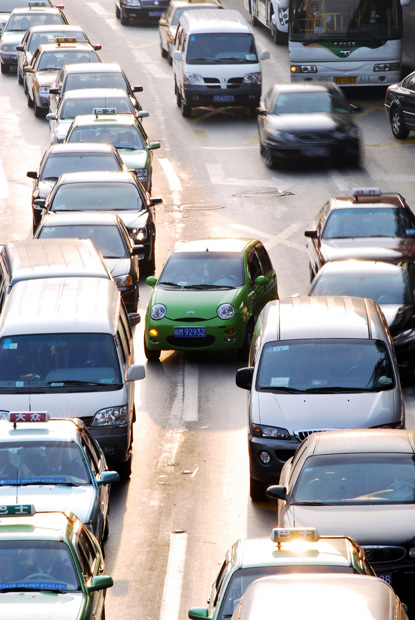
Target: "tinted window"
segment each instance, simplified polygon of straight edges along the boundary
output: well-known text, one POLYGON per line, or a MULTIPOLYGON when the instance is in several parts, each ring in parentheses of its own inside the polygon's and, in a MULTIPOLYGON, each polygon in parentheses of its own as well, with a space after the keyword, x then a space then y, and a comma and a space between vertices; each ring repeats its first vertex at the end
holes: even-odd
POLYGON ((51 154, 47 159, 40 173, 40 180, 57 180, 62 174, 71 172, 92 171, 117 171, 121 170, 121 165, 117 157, 112 153, 102 153, 80 154, 72 153, 74 154, 51 154))
POLYGON ((187 60, 188 64, 204 64, 221 63, 230 64, 242 64, 257 63, 258 59, 254 39, 251 34, 235 33, 208 33, 206 34, 194 34, 190 35, 187 49, 187 60))
POLYGON ((217 287, 221 288, 232 288, 244 285, 243 261, 242 255, 238 253, 214 252, 177 252, 170 257, 161 274, 158 283, 159 285, 174 286, 185 288, 191 288, 197 286, 205 288, 213 288, 217 287))
POLYGON ((139 211, 144 208, 141 196, 135 184, 131 183, 102 183, 73 183, 60 186, 53 197, 53 201, 50 207, 52 211, 101 211, 128 210, 139 211))
POLYGON ((414 236, 415 223, 415 219, 413 215, 404 209, 391 207, 379 208, 366 208, 352 207, 354 208, 339 209, 332 211, 324 228, 322 236, 325 239, 337 238, 386 237, 401 237, 414 236))
POLYGON ((59 111, 59 119, 71 119, 78 115, 85 115, 93 113, 94 108, 103 108, 108 107, 115 108, 120 113, 134 113, 134 107, 129 97, 127 95, 116 97, 112 96, 104 97, 100 96, 87 98, 83 99, 67 98, 63 101, 59 111))
POLYGON ((120 73, 91 73, 69 74, 65 82, 65 91, 88 88, 120 88, 125 90, 127 85, 124 76, 120 73))
POLYGON ((108 143, 117 148, 145 149, 145 145, 140 132, 137 127, 133 126, 112 125, 104 124, 101 126, 92 126, 88 127, 82 126, 74 127, 67 138, 67 142, 72 143, 88 142, 91 143, 108 143))
POLYGON ((411 292, 404 277, 404 273, 401 271, 394 275, 380 274, 326 274, 318 275, 314 283, 313 288, 312 295, 343 295, 365 297, 375 300, 380 304, 395 304, 399 305, 411 303, 411 292))
POLYGON ((121 234, 117 226, 104 226, 92 225, 77 225, 55 226, 43 226, 39 233, 38 238, 70 238, 91 239, 100 251, 104 258, 119 258, 128 256, 121 234))
POLYGON ((283 93, 279 94, 276 100, 274 110, 274 114, 299 114, 322 113, 330 114, 333 113, 345 113, 349 112, 347 101, 335 91, 322 91, 320 92, 301 92, 283 93))

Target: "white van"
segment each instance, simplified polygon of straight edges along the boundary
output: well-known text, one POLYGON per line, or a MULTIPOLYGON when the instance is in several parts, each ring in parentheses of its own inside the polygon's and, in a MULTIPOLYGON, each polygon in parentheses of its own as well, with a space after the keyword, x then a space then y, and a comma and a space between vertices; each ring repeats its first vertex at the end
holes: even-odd
POLYGON ((131 474, 132 427, 135 418, 134 395, 134 381, 145 377, 144 366, 134 364, 133 339, 126 310, 114 281, 102 278, 69 277, 61 278, 35 279, 17 282, 12 288, 6 300, 0 320, 0 419, 7 419, 9 411, 47 411, 51 418, 81 418, 100 444, 108 461, 126 478, 131 474))
POLYGON ((180 19, 175 38, 173 57, 173 66, 176 101, 184 117, 191 117, 191 108, 203 106, 215 107, 234 106, 246 106, 250 108, 251 113, 255 114, 261 95, 261 70, 260 61, 270 57, 267 50, 258 53, 252 29, 237 10, 208 9, 209 10, 185 11, 180 19))

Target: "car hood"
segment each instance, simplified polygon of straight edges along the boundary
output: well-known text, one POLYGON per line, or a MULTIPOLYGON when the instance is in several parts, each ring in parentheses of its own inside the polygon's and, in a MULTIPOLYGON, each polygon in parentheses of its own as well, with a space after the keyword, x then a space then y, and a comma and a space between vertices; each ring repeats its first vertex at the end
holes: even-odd
POLYGON ((356 540, 360 545, 389 544, 401 544, 415 539, 415 504, 398 504, 383 506, 375 504, 355 506, 348 505, 334 506, 304 506, 294 505, 289 507, 285 519, 284 527, 307 527, 311 524, 326 535, 347 535, 356 540))
POLYGON ((46 199, 50 192, 53 186, 58 179, 58 177, 57 176, 55 180, 44 180, 40 181, 38 185, 36 197, 42 198, 46 199))
POLYGON ((107 267, 113 278, 123 275, 130 273, 130 268, 131 262, 129 258, 108 258, 104 257, 104 261, 107 267))
POLYGON ((374 237, 372 238, 351 238, 343 239, 321 240, 321 251, 323 256, 326 261, 332 260, 338 260, 346 258, 354 258, 398 261, 406 258, 409 260, 415 260, 415 238, 409 239, 392 238, 388 237, 374 237))
POLYGON ((264 425, 275 426, 287 429, 291 434, 296 431, 310 431, 334 429, 366 428, 397 421, 393 414, 398 406, 394 401, 394 389, 385 391, 369 393, 315 394, 287 394, 251 391, 251 410, 255 415, 251 422, 264 425))
POLYGON ((135 149, 137 150, 117 148, 118 151, 123 161, 129 170, 134 170, 138 169, 145 168, 147 164, 148 156, 147 151, 143 149, 135 149))
POLYGON ((80 613, 84 602, 84 594, 80 592, 62 593, 54 593, 43 591, 21 592, 8 592, 1 594, 1 603, 2 617, 17 620, 26 620, 29 618, 32 620, 76 620, 80 617, 80 613))
POLYGON ((164 304, 167 309, 166 318, 172 320, 188 317, 189 318, 211 319, 217 317, 216 311, 219 305, 226 303, 232 304, 236 309, 235 299, 241 290, 240 288, 234 289, 198 290, 167 289, 156 286, 151 301, 151 306, 159 303, 164 304))
POLYGON ((44 71, 38 71, 36 74, 37 80, 39 84, 39 86, 50 86, 55 79, 57 75, 58 71, 56 70, 46 70, 44 71))
POLYGON ((4 45, 18 45, 21 41, 25 33, 25 31, 11 31, 9 32, 3 32, 2 36, 1 41, 4 45))
POLYGON ((1 491, 2 501, 7 505, 16 503, 16 496, 18 496, 18 502, 24 504, 33 504, 37 512, 50 511, 73 512, 85 523, 89 522, 96 492, 92 484, 77 487, 71 486, 61 486, 57 484, 45 484, 41 485, 15 486, 9 486, 1 485, 1 491))
POLYGON ((284 114, 282 115, 267 115, 266 120, 267 130, 275 130, 289 132, 307 132, 311 133, 328 132, 339 126, 350 124, 349 115, 311 114, 284 114))

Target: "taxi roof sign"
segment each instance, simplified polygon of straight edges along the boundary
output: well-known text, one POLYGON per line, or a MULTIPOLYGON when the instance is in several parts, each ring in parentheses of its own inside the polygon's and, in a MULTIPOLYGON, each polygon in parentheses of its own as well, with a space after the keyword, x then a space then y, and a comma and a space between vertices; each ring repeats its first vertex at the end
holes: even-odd
POLYGON ((34 0, 28 2, 28 7, 45 7, 49 6, 47 2, 44 0, 34 0))
POLYGON ((55 39, 55 43, 58 45, 68 43, 77 43, 78 40, 77 37, 56 37, 55 39))
POLYGON ((273 528, 271 532, 271 540, 280 544, 286 542, 300 541, 305 542, 314 542, 318 541, 320 537, 318 533, 316 528, 273 528))
POLYGON ((21 422, 48 422, 50 418, 49 415, 46 411, 9 411, 9 422, 16 424, 16 423, 21 422))
POLYGON ((369 187, 365 188, 353 188, 352 192, 352 196, 356 197, 363 196, 379 196, 381 195, 381 191, 379 187, 369 187))
POLYGON ((10 516, 34 515, 36 512, 34 506, 31 504, 18 504, 14 505, 0 505, 0 517, 10 516))
POLYGON ((94 108, 93 110, 93 114, 97 116, 100 115, 113 115, 117 114, 117 109, 115 108, 94 108))

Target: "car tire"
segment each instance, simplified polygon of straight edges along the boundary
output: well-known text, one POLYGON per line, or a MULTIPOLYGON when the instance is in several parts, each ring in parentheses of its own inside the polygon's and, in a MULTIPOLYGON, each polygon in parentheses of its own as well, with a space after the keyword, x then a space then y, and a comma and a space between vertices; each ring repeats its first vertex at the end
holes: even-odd
POLYGON ((311 265, 310 262, 308 266, 309 270, 309 280, 311 284, 313 280, 315 276, 314 277, 314 273, 311 265))
POLYGON ((250 496, 253 501, 264 501, 266 498, 266 490, 269 485, 266 483, 261 482, 251 477, 250 478, 250 496))
POLYGON ((144 271, 146 276, 154 274, 156 265, 155 264, 155 249, 154 245, 153 245, 151 258, 144 262, 143 265, 144 271))
POLYGON ((147 360, 150 361, 159 361, 161 352, 160 350, 151 350, 147 348, 145 338, 144 339, 144 352, 147 360))
POLYGON ((33 108, 34 103, 30 96, 30 94, 28 90, 27 91, 27 104, 29 108, 33 108))
POLYGON ((132 471, 132 455, 130 454, 129 458, 125 461, 117 465, 117 470, 120 476, 120 479, 124 480, 128 480, 130 478, 132 471))
POLYGON ((117 19, 120 19, 120 9, 116 3, 115 8, 115 14, 117 19))
POLYGON ((175 88, 176 92, 176 103, 177 107, 181 108, 182 100, 180 92, 176 84, 175 88))
POLYGON ((9 74, 10 72, 10 65, 7 65, 3 63, 0 63, 1 65, 1 73, 4 74, 9 74))
POLYGON ((27 96, 28 89, 27 88, 27 83, 25 79, 23 77, 23 90, 25 95, 27 96))
POLYGON ((278 30, 278 29, 274 24, 272 20, 272 14, 271 16, 271 21, 270 19, 271 29, 271 35, 276 46, 277 45, 278 46, 283 45, 287 43, 287 35, 278 30))
POLYGON ((254 323, 252 319, 251 319, 248 324, 246 329, 243 346, 237 350, 237 356, 239 361, 247 361, 249 356, 250 347, 251 345, 254 328, 254 323))
POLYGON ((173 59, 171 55, 169 54, 171 53, 167 53, 168 61, 168 62, 171 67, 173 60, 173 59))
POLYGON ((125 14, 122 8, 120 10, 120 20, 121 24, 125 26, 129 25, 129 19, 125 14))
POLYGON ((17 80, 19 85, 23 85, 24 81, 22 76, 18 69, 17 70, 17 80))
POLYGON ((409 132, 405 126, 402 112, 399 108, 395 107, 392 111, 390 117, 391 129, 393 136, 397 139, 404 139, 408 136, 409 132))
POLYGON ((168 57, 168 53, 163 47, 161 41, 160 44, 161 54, 162 58, 166 58, 168 57))
POLYGON ((192 111, 191 106, 188 105, 184 103, 183 99, 181 97, 181 112, 183 117, 186 118, 190 118, 192 113, 192 111))
POLYGON ((45 113, 43 109, 39 106, 37 104, 35 99, 33 102, 34 114, 36 118, 43 118, 45 117, 45 113))
POLYGON ((271 151, 268 147, 264 147, 260 141, 260 153, 262 160, 267 167, 271 169, 275 167, 275 159, 271 156, 271 151))

